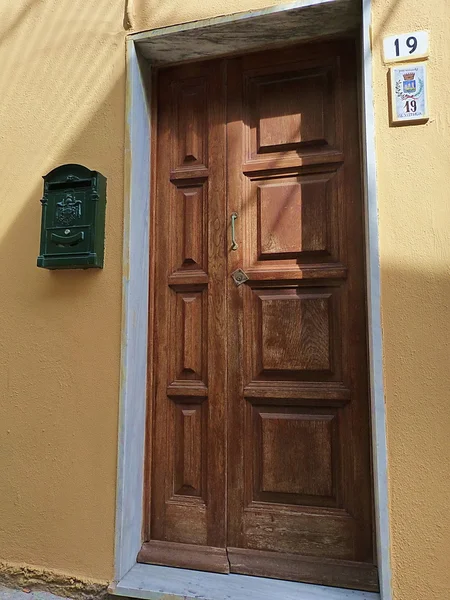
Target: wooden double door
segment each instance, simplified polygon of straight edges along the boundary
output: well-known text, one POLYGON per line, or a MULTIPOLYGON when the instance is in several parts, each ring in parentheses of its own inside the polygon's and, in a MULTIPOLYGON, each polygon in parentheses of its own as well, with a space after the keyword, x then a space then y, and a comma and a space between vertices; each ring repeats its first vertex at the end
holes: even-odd
POLYGON ((146 508, 147 526, 138 561, 225 573, 233 572, 373 590, 378 588, 373 545, 362 196, 354 41, 316 44, 180 66, 160 71, 157 78, 157 118, 153 188, 151 306, 146 508))

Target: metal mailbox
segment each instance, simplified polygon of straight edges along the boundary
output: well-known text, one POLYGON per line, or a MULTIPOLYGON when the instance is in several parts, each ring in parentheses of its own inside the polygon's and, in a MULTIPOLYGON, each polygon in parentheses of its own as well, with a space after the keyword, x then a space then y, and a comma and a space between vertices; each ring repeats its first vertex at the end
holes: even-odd
POLYGON ((106 178, 98 172, 92 171, 81 165, 68 164, 56 168, 44 177, 44 192, 42 200, 42 216, 40 254, 37 260, 37 266, 50 269, 102 268, 104 256, 105 215, 106 205, 106 178))

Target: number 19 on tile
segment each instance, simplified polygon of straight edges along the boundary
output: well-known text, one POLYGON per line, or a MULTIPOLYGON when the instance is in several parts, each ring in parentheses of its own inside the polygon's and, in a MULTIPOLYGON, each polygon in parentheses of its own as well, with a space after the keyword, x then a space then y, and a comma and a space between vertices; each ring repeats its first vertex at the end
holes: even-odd
POLYGON ((427 63, 423 62, 396 66, 390 68, 391 116, 391 124, 404 124, 423 123, 427 121, 429 117, 428 112, 427 67, 427 63))

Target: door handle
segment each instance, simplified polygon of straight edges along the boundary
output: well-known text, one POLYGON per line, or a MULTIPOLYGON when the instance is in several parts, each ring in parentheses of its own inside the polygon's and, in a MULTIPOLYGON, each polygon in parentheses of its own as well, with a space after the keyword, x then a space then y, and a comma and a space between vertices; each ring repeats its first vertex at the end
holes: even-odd
POLYGON ((231 235, 232 241, 231 246, 231 250, 235 251, 238 249, 238 245, 236 241, 235 230, 235 221, 239 215, 235 212, 234 211, 231 215, 231 235))

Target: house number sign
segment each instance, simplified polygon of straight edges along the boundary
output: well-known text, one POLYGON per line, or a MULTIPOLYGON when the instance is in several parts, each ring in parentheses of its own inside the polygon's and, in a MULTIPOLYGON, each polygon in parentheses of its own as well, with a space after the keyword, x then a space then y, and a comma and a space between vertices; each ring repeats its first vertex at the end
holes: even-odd
POLYGON ((390 36, 384 38, 383 43, 384 59, 386 63, 395 62, 404 62, 410 60, 426 59, 429 54, 429 36, 427 31, 417 31, 419 32, 408 33, 390 36))
POLYGON ((391 120, 392 124, 397 124, 422 123, 428 120, 427 76, 427 63, 424 62, 420 63, 413 63, 396 66, 390 69, 391 104, 391 120))

